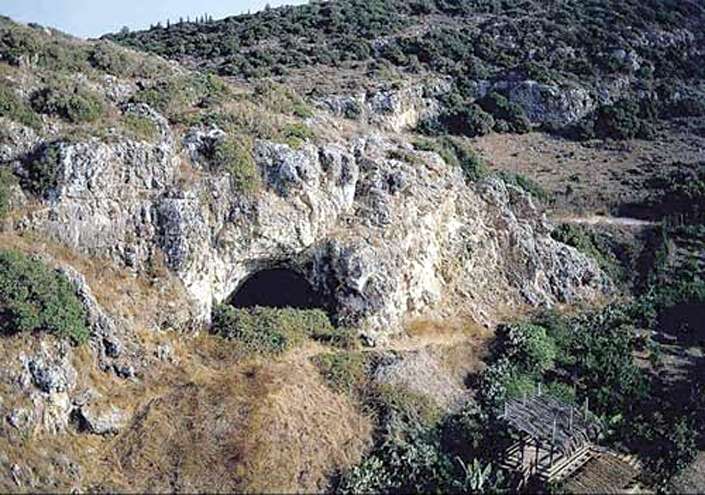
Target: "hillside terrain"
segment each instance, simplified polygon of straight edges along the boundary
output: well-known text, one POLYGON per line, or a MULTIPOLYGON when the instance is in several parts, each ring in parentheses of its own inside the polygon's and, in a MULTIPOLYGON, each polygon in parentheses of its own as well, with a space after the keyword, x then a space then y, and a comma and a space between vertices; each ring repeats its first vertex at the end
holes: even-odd
POLYGON ((597 443, 638 459, 640 486, 653 489, 701 488, 704 443, 705 280, 705 6, 695 1, 568 1, 334 0, 203 22, 183 22, 84 41, 46 27, 0 18, 0 422, 0 492, 459 492, 509 489, 518 481, 496 458, 514 435, 500 413, 507 401, 541 390, 569 404, 590 404, 590 413, 606 426, 597 443))

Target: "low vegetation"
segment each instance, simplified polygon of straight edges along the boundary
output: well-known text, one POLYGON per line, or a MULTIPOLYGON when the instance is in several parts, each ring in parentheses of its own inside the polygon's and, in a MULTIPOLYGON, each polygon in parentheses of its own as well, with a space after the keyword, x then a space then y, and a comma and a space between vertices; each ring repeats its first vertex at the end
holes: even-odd
POLYGON ((58 116, 74 124, 94 122, 103 114, 105 105, 100 97, 95 93, 78 86, 68 89, 54 85, 41 89, 32 96, 31 101, 32 108, 40 113, 58 116))
POLYGON ((0 167, 0 220, 3 219, 10 209, 10 204, 13 185, 17 183, 17 179, 7 167, 0 167))
POLYGON ((0 117, 4 117, 8 119, 29 127, 36 128, 41 127, 41 121, 37 115, 29 105, 21 99, 19 95, 13 90, 11 86, 4 81, 0 81, 0 117))
POLYGON ((129 134, 131 137, 150 142, 155 140, 159 134, 159 128, 152 119, 132 113, 127 113, 121 117, 121 124, 129 134))
POLYGON ((320 341, 331 345, 346 346, 351 342, 343 335, 345 329, 336 329, 324 311, 318 309, 306 310, 287 308, 282 309, 261 307, 237 309, 228 305, 221 305, 215 311, 213 317, 212 331, 225 338, 241 343, 246 351, 263 355, 278 355, 300 344, 308 338, 320 341))
POLYGON ((0 254, 0 331, 7 335, 23 332, 49 332, 78 344, 85 342, 89 336, 86 320, 86 313, 76 295, 75 289, 67 279, 56 271, 49 268, 37 259, 28 257, 18 252, 2 250, 0 254))
POLYGON ((240 138, 234 137, 227 137, 213 143, 212 147, 206 151, 206 155, 211 165, 215 170, 225 172, 229 174, 236 190, 243 193, 249 193, 254 191, 258 188, 260 177, 253 156, 253 144, 251 140, 245 137, 240 138))
POLYGON ((432 151, 438 153, 448 165, 460 168, 468 182, 474 182, 485 176, 487 172, 487 166, 483 161, 471 148, 469 144, 464 139, 452 136, 443 136, 434 139, 430 138, 426 139, 418 139, 413 143, 416 149, 424 151, 432 151))
POLYGON ((61 173, 61 152, 62 142, 53 142, 44 144, 26 158, 25 163, 27 174, 21 181, 22 187, 37 196, 45 198, 54 190, 58 187, 61 173))

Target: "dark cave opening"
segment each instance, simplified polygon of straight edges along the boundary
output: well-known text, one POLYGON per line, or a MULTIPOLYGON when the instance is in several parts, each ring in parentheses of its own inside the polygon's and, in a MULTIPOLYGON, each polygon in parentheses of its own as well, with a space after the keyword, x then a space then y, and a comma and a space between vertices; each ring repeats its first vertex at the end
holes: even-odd
POLYGON ((324 299, 303 276, 293 270, 284 268, 260 270, 248 278, 230 298, 228 303, 237 308, 247 308, 256 306, 276 308, 315 309, 325 309, 326 305, 324 299))

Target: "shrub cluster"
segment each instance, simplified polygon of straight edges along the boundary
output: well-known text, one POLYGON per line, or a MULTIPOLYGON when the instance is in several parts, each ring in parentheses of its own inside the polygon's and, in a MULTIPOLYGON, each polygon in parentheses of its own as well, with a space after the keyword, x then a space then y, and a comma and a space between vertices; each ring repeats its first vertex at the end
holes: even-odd
POLYGON ((486 164, 482 160, 463 139, 451 136, 444 136, 434 139, 425 139, 414 141, 414 148, 425 151, 432 151, 438 153, 448 165, 460 167, 465 177, 468 182, 474 182, 485 176, 487 172, 486 164))
POLYGON ((89 331, 86 325, 86 313, 71 284, 64 276, 49 268, 40 261, 14 251, 0 251, 0 331, 5 334, 23 332, 46 331, 71 340, 77 344, 85 342, 89 336, 89 331))
POLYGON ((206 155, 212 167, 216 170, 225 172, 229 174, 236 190, 243 193, 250 193, 258 189, 260 177, 253 155, 253 144, 250 139, 244 138, 227 137, 213 143, 210 149, 206 150, 206 155))
POLYGON ((50 194, 50 192, 58 187, 62 171, 61 166, 61 152, 62 142, 44 143, 33 153, 28 156, 25 161, 26 176, 22 177, 21 183, 23 188, 38 196, 45 198, 50 194))
POLYGON ((159 132, 158 127, 152 119, 132 113, 127 113, 121 117, 121 124, 128 132, 132 137, 150 142, 154 140, 158 136, 159 132))
POLYGON ((307 338, 311 338, 324 341, 334 341, 338 332, 331 323, 326 313, 321 310, 302 310, 290 308, 281 309, 260 307, 240 309, 234 308, 228 305, 221 305, 214 311, 212 326, 213 332, 227 339, 235 340, 242 344, 247 351, 266 355, 273 355, 280 354, 303 342, 307 338))
POLYGON ((0 117, 5 117, 28 127, 37 128, 41 127, 41 121, 31 107, 23 101, 15 91, 4 81, 0 80, 0 117))
POLYGON ((74 124, 92 122, 98 119, 104 113, 104 104, 101 98, 97 94, 79 87, 75 87, 70 90, 56 86, 50 86, 40 90, 33 95, 31 101, 32 108, 38 112, 52 115, 56 115, 74 124))

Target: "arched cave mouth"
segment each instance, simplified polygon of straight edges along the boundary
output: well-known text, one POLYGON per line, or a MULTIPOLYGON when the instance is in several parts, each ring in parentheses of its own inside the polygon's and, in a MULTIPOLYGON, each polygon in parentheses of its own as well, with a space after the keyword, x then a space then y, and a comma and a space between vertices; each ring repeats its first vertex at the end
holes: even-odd
POLYGON ((325 298, 313 288, 309 282, 300 274, 292 269, 282 268, 260 270, 250 276, 233 294, 227 302, 235 308, 248 308, 257 306, 275 308, 316 309, 327 309, 325 298))

